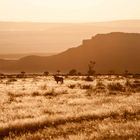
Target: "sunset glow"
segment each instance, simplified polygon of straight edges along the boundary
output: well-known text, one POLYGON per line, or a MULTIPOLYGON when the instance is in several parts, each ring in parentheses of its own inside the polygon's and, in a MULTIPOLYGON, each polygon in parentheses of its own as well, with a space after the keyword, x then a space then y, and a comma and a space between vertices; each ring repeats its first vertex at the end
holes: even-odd
POLYGON ((0 0, 0 115, 0 140, 27 140, 32 139, 37 140, 76 140, 123 139, 136 139, 140 138, 140 0, 0 0))
POLYGON ((138 0, 108 0, 11 0, 0 0, 0 20, 3 21, 27 21, 48 22, 83 22, 104 21, 113 20, 124 19, 140 19, 140 1, 138 0))

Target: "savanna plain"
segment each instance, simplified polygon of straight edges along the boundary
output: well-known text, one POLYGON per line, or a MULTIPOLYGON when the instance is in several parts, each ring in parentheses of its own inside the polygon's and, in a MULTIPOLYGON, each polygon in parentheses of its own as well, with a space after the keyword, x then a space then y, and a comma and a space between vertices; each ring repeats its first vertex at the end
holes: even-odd
POLYGON ((104 139, 112 140, 127 139, 134 140, 140 139, 140 78, 131 76, 125 77, 126 76, 106 75, 102 75, 93 77, 93 81, 87 81, 85 76, 68 76, 64 78, 64 84, 58 83, 58 85, 52 76, 35 76, 23 78, 5 78, 0 80, 0 139, 9 140, 78 140, 91 140, 95 139, 99 140, 104 139))

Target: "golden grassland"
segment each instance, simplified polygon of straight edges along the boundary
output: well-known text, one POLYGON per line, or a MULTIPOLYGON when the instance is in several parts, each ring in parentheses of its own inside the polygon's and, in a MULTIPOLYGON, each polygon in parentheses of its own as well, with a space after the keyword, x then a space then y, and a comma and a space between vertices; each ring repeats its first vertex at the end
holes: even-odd
POLYGON ((120 76, 99 76, 95 78, 93 82, 84 81, 85 77, 81 76, 73 76, 65 78, 64 84, 57 84, 51 76, 38 76, 30 78, 2 79, 0 81, 0 138, 6 140, 47 140, 81 140, 104 139, 140 139, 140 79, 132 78, 127 78, 120 76))

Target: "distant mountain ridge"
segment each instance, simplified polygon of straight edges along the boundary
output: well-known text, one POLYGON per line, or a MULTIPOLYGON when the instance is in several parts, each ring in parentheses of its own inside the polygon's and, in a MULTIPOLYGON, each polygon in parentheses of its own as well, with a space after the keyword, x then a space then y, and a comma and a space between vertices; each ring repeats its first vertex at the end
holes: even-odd
POLYGON ((21 58, 24 57, 31 55, 44 56, 49 56, 57 54, 58 53, 18 53, 16 54, 13 53, 9 54, 0 54, 0 59, 12 60, 16 60, 21 58))
POLYGON ((45 23, 23 22, 0 22, 0 48, 1 52, 0 53, 23 53, 25 54, 35 52, 40 53, 45 52, 49 53, 50 52, 61 52, 68 49, 69 48, 74 47, 79 45, 83 39, 89 38, 94 35, 101 33, 118 32, 129 32, 136 33, 134 32, 140 33, 140 20, 120 20, 118 21, 101 22, 81 23, 45 23))
POLYGON ((96 62, 95 69, 97 73, 107 73, 111 70, 113 70, 117 73, 122 73, 126 70, 133 73, 140 73, 140 34, 138 33, 129 33, 115 32, 111 32, 113 33, 102 34, 98 34, 92 37, 91 39, 87 40, 83 40, 82 44, 80 46, 73 48, 71 48, 63 52, 56 55, 44 57, 45 56, 32 56, 24 57, 18 60, 0 60, 0 72, 19 72, 25 70, 23 71, 30 72, 45 72, 43 71, 55 72, 59 69, 62 72, 67 72, 73 68, 78 70, 78 71, 86 73, 88 64, 91 60, 96 62))

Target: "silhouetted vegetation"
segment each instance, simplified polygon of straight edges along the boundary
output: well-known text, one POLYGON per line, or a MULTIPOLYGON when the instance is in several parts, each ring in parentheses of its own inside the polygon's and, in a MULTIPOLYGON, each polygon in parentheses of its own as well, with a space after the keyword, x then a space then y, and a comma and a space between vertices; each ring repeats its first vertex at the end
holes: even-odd
POLYGON ((70 84, 68 87, 72 89, 73 89, 77 86, 74 84, 70 84))
POLYGON ((112 83, 108 84, 108 89, 111 91, 116 91, 125 92, 125 87, 119 83, 112 83))
POLYGON ((77 75, 77 70, 75 69, 73 69, 69 71, 68 75, 72 76, 77 75))
POLYGON ((59 75, 61 71, 59 70, 57 70, 57 75, 59 75))
POLYGON ((93 80, 94 79, 90 76, 88 76, 85 78, 85 82, 86 81, 92 82, 93 80))
POLYGON ((26 72, 25 71, 21 71, 19 75, 18 73, 16 76, 16 78, 26 78, 26 72))
POLYGON ((46 70, 44 73, 44 76, 48 76, 49 74, 48 70, 47 72, 46 70))
POLYGON ((93 76, 95 73, 95 68, 94 70, 96 62, 94 61, 90 61, 88 65, 88 73, 87 71, 88 75, 89 76, 93 76))

